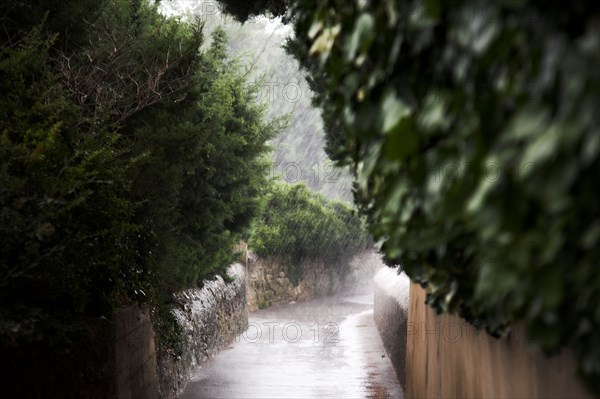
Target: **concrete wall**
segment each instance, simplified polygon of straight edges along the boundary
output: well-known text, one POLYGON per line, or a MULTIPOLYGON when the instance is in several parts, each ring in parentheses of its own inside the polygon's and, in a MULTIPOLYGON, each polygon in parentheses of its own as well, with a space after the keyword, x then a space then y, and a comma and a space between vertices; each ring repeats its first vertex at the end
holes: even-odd
POLYGON ((172 398, 182 391, 195 369, 232 341, 239 334, 246 330, 248 323, 248 311, 246 299, 246 279, 244 267, 238 263, 229 267, 228 274, 235 280, 228 284, 219 276, 212 280, 206 281, 201 289, 190 289, 176 294, 178 305, 173 311, 179 323, 183 327, 182 348, 182 354, 179 358, 166 354, 159 359, 159 373, 162 398, 172 398))
POLYGON ((117 398, 122 399, 134 399, 138 398, 159 399, 159 393, 156 352, 153 328, 148 309, 135 306, 131 306, 117 310, 114 317, 116 334, 115 351, 116 360, 117 398))
POLYGON ((84 336, 72 343, 68 351, 55 350, 46 341, 29 345, 7 346, 0 345, 0 398, 22 399, 63 399, 68 398, 95 399, 116 398, 114 328, 113 322, 96 317, 86 320, 84 336))
POLYGON ((407 317, 409 301, 409 290, 410 282, 408 278, 405 274, 398 274, 397 270, 388 267, 384 267, 374 276, 374 318, 386 352, 394 367, 398 378, 404 390, 406 390, 406 373, 405 369, 406 359, 407 325, 407 317))
POLYGON ((591 398, 590 394, 586 392, 574 375, 575 365, 571 354, 565 350, 559 357, 547 358, 540 353, 530 350, 523 328, 517 327, 507 339, 498 340, 490 337, 484 332, 479 333, 471 326, 458 317, 451 315, 437 315, 429 306, 425 305, 425 291, 418 285, 410 284, 410 303, 408 315, 406 377, 406 398, 545 398, 591 398))

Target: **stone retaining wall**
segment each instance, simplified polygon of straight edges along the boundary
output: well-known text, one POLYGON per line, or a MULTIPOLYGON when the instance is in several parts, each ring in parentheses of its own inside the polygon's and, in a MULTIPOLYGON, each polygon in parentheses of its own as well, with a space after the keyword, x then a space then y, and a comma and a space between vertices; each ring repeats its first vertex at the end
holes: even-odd
POLYGON ((118 310, 115 314, 116 341, 115 346, 116 397, 120 399, 146 399, 173 398, 182 391, 195 369, 229 343, 247 328, 248 316, 246 297, 246 279, 243 266, 236 264, 228 268, 228 273, 234 280, 228 284, 220 276, 205 282, 202 288, 186 290, 175 295, 177 304, 173 312, 183 331, 181 356, 177 357, 166 353, 158 356, 155 344, 155 335, 148 309, 132 306, 118 310))
POLYGON ((238 263, 229 268, 228 273, 233 279, 232 283, 227 283, 219 276, 212 280, 206 281, 201 289, 190 289, 177 294, 176 298, 179 305, 173 312, 179 323, 183 327, 182 348, 182 355, 178 359, 170 355, 159 360, 160 385, 163 398, 172 398, 182 391, 195 369, 232 341, 239 334, 246 330, 248 323, 248 311, 246 299, 246 279, 244 267, 238 263))
POLYGON ((334 294, 342 291, 347 292, 361 292, 370 291, 372 278, 376 271, 383 266, 380 256, 373 251, 366 251, 351 260, 348 271, 345 275, 341 276, 334 270, 321 261, 306 261, 301 264, 301 278, 297 285, 294 285, 288 275, 287 263, 281 258, 262 259, 251 253, 248 258, 248 306, 250 311, 274 305, 316 298, 334 294))

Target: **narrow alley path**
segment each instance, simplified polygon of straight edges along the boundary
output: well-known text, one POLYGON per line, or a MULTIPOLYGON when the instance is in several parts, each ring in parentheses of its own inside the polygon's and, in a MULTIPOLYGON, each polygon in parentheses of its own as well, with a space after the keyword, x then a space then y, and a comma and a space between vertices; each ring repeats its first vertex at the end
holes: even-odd
POLYGON ((373 318, 372 295, 346 297, 335 297, 263 309, 250 314, 249 329, 227 348, 212 359, 199 370, 188 384, 180 399, 221 398, 307 398, 363 398, 382 399, 403 398, 402 390, 380 340, 373 318))

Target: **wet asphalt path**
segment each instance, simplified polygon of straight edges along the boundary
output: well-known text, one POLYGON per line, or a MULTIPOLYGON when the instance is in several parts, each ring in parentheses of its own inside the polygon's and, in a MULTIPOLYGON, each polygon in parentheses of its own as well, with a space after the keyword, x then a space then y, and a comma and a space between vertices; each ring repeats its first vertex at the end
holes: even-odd
POLYGON ((365 398, 380 399, 403 398, 403 393, 390 362, 383 349, 373 318, 372 295, 328 298, 258 310, 250 314, 248 330, 226 349, 222 351, 199 369, 179 399, 222 398, 278 398, 337 398, 344 399, 365 398))

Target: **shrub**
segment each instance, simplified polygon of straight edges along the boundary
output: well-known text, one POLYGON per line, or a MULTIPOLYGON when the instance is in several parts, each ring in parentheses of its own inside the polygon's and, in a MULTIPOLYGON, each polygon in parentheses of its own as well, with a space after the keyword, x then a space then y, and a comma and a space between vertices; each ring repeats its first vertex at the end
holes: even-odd
POLYGON ((72 103, 49 64, 49 50, 53 40, 44 37, 36 28, 16 45, 3 48, 0 53, 0 89, 3 95, 0 101, 0 263, 0 340, 5 344, 47 340, 54 344, 62 345, 68 342, 73 331, 83 327, 78 323, 86 316, 108 316, 115 292, 126 289, 140 289, 141 285, 131 249, 135 227, 130 221, 135 207, 124 197, 130 186, 126 175, 131 162, 122 157, 115 131, 99 129, 92 135, 83 134, 76 126, 81 110, 72 103))
MULTIPOLYGON (((254 101, 258 86, 248 83, 239 63, 226 59, 226 37, 221 29, 213 34, 211 44, 203 48, 202 26, 186 24, 160 15, 154 3, 120 0, 95 4, 85 1, 81 9, 90 9, 89 19, 65 22, 55 4, 22 3, 0 7, 3 15, 0 56, 0 192, 0 344, 19 344, 26 341, 54 342, 64 350, 89 318, 109 320, 114 306, 140 302, 166 307, 174 290, 200 285, 203 279, 222 273, 233 259, 232 243, 248 229, 267 181, 265 157, 269 148, 265 143, 285 125, 284 118, 266 122, 263 107, 254 101), (82 35, 75 41, 58 35, 74 29, 82 35), (29 17, 35 18, 22 28, 16 23, 29 17)), ((168 319, 158 325, 168 332, 168 319)))
POLYGON ((288 273, 292 281, 296 284, 301 280, 301 261, 309 259, 319 259, 342 276, 346 273, 349 262, 352 257, 369 246, 370 240, 362 220, 355 215, 351 207, 342 202, 329 200, 318 194, 313 193, 302 184, 291 185, 283 183, 273 183, 267 195, 263 209, 256 222, 249 243, 259 256, 265 257, 276 256, 283 258, 288 262, 288 273))

